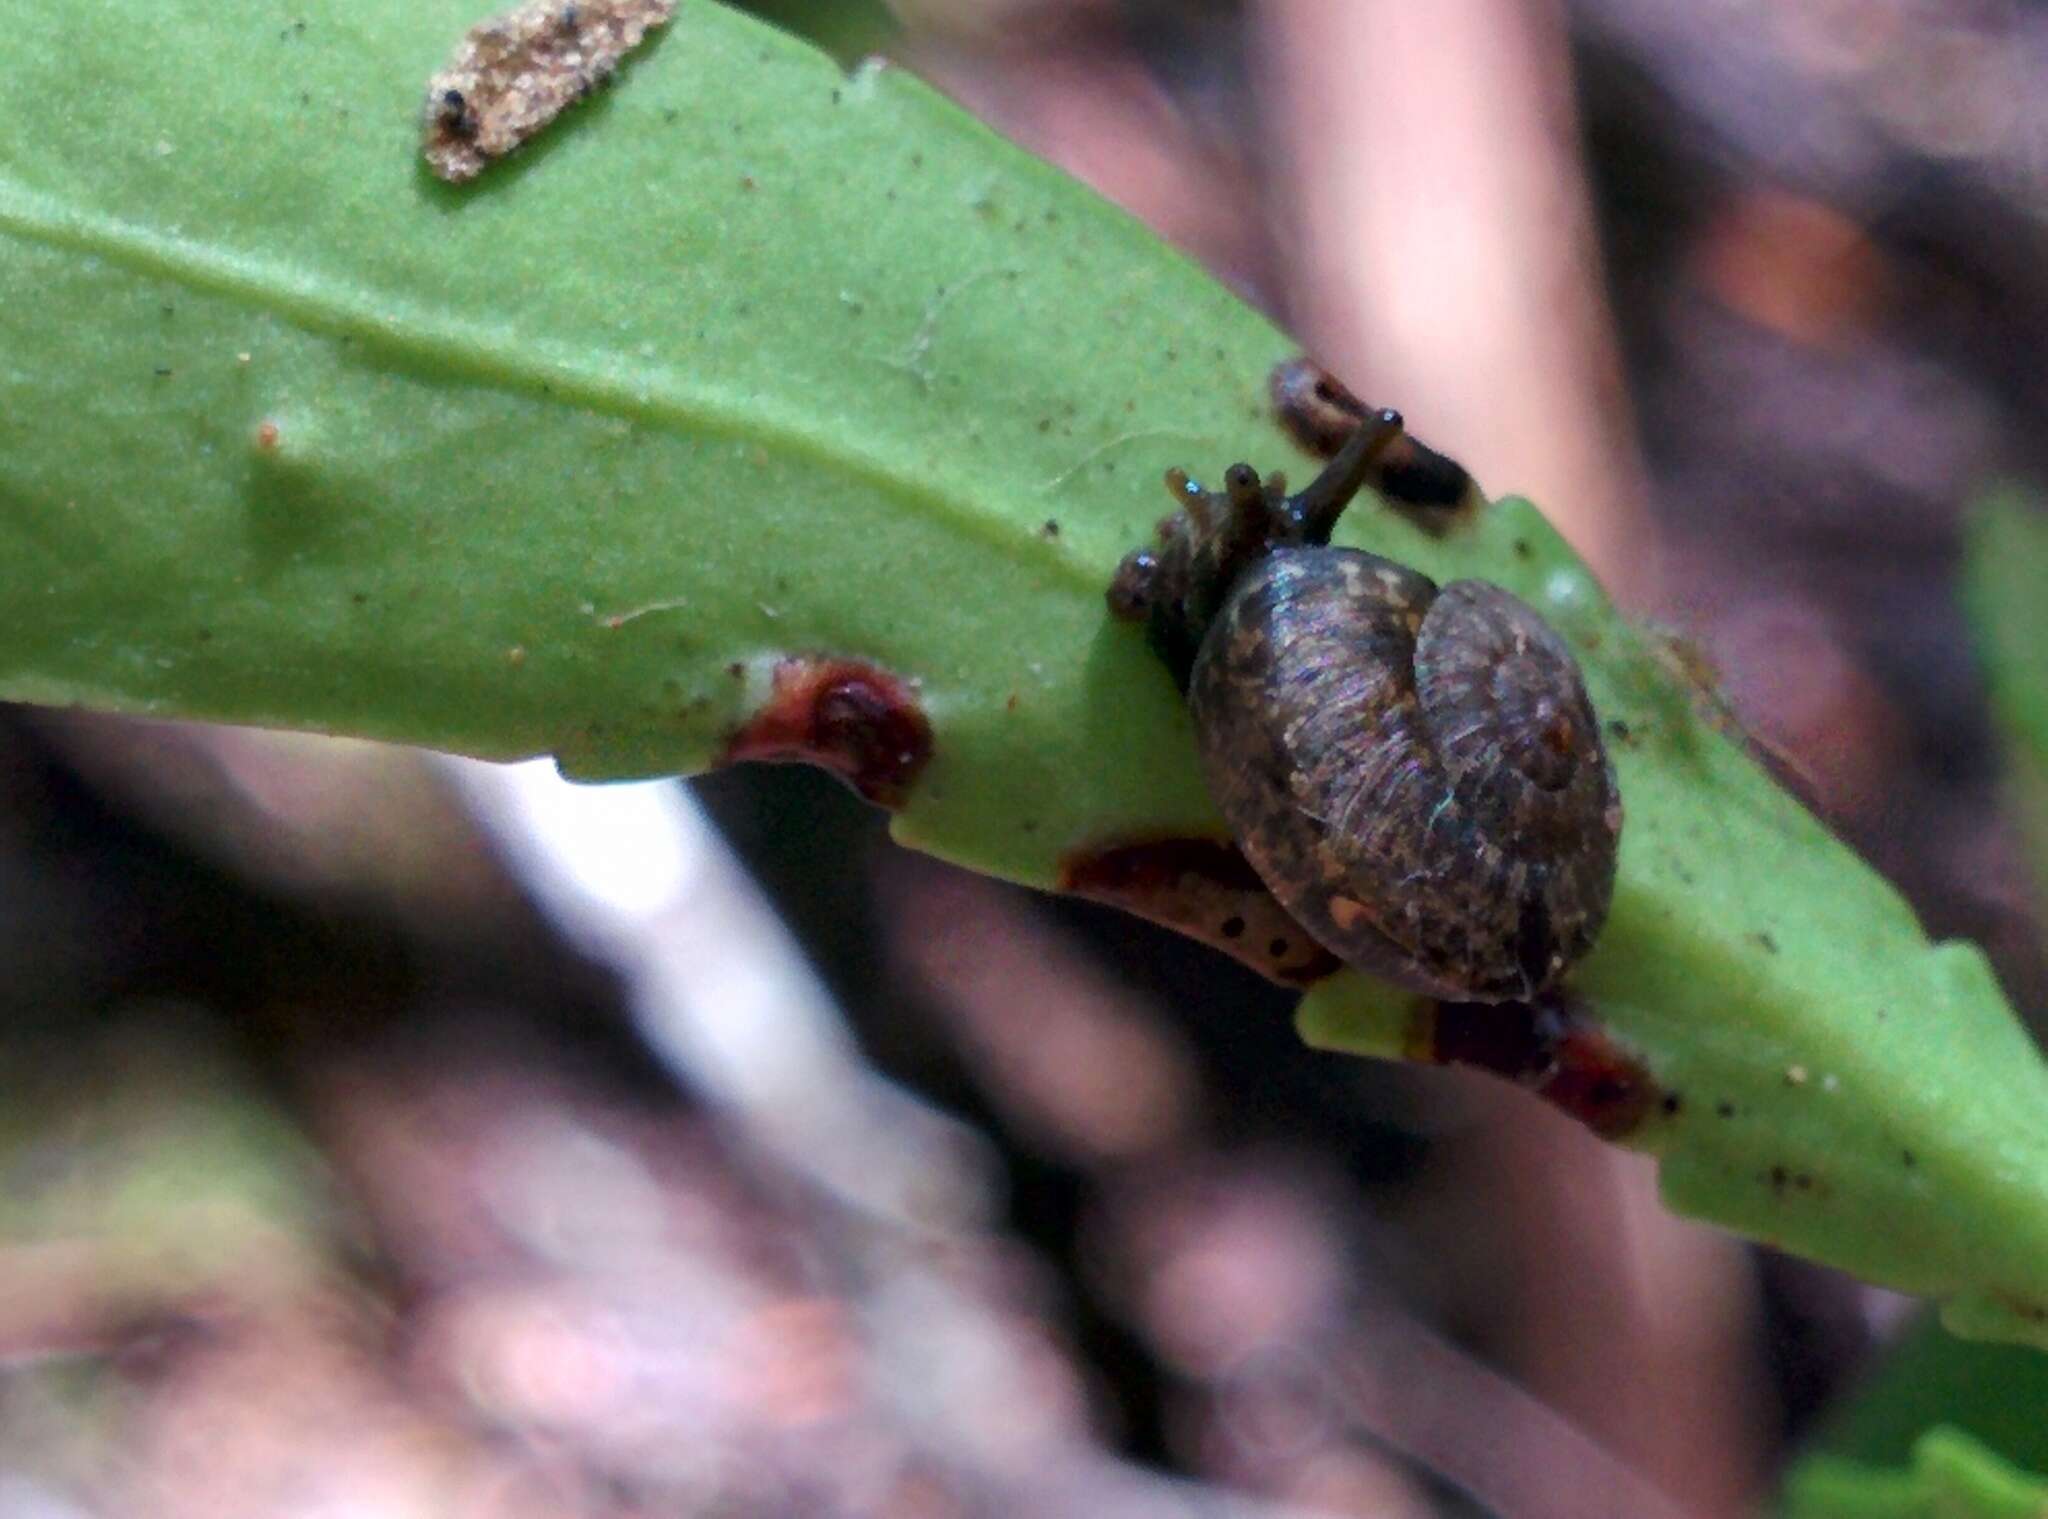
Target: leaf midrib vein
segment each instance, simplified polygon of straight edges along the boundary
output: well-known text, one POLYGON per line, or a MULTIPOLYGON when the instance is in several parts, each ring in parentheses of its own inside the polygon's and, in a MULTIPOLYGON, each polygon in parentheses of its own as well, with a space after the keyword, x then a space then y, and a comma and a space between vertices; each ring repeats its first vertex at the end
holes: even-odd
POLYGON ((926 475, 911 475, 823 430, 767 406, 734 407, 676 385, 672 371, 637 368, 612 352, 616 376, 639 375, 638 383, 536 355, 527 349, 488 337, 473 326, 428 315, 405 303, 374 300, 353 286, 336 282, 356 299, 341 299, 320 279, 296 278, 269 263, 102 214, 80 211, 0 176, 0 232, 36 244, 91 253, 142 274, 231 297, 318 335, 348 335, 422 368, 432 366, 475 383, 555 402, 571 402, 596 414, 760 443, 876 489, 1034 569, 1058 577, 1086 596, 1100 594, 1097 578, 1076 556, 1053 549, 1036 533, 1006 531, 1005 519, 963 507, 967 492, 942 489, 926 475))

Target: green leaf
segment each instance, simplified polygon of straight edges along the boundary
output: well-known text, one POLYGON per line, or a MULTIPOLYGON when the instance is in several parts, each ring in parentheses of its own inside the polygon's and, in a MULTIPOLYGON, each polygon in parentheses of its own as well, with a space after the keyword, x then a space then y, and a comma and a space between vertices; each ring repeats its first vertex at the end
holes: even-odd
POLYGON ((1791 1515, 2000 1514, 2015 1511, 1986 1501, 1972 1507, 1964 1500, 1985 1491, 2026 1501, 2016 1511, 2038 1518, 2048 1512, 2040 1482, 2021 1473, 2048 1469, 2048 1359, 2025 1348, 1958 1341, 1928 1318, 1908 1331, 1838 1407, 1786 1478, 1783 1511, 1791 1515))
POLYGON ((2011 486, 1982 502, 1970 518, 1965 545, 1964 596, 1978 639, 1990 683, 1993 706, 2006 735, 2011 787, 2029 844, 2038 890, 2048 896, 2048 651, 2048 521, 2048 508, 2035 496, 2011 486))
POLYGON ((902 28, 882 0, 745 0, 736 7, 801 37, 840 60, 849 63, 879 50, 899 36, 902 28))
MULTIPOLYGON (((1220 838, 1171 681, 1101 598, 1118 556, 1150 535, 1167 466, 1301 465, 1264 399, 1287 339, 1120 214, 893 70, 846 75, 790 38, 696 0, 600 94, 464 191, 428 179, 415 154, 420 89, 477 13, 446 0, 367 0, 331 9, 120 0, 93 9, 36 0, 14 7, 0 72, 0 502, 0 696, 348 732, 502 757, 546 752, 589 779, 696 770, 721 758, 789 655, 854 657, 911 680, 935 748, 894 822, 904 842, 1017 881, 1054 885, 1075 856, 1123 841, 1220 838)), ((1699 719, 1534 508, 1510 499, 1444 543, 1361 508, 1344 535, 1441 577, 1482 576, 1529 597, 1579 651, 1614 744, 1629 819, 1613 920, 1579 987, 1605 1035, 1561 1038, 1505 1009, 1457 1048, 1500 1056, 1498 1029, 1557 1097, 1662 1159, 1675 1206, 1895 1284, 1951 1297, 1953 1322, 1981 1333, 2048 1339, 2048 1077, 1973 949, 1930 946, 1900 899, 1699 719)), ((1347 973, 1302 1009, 1311 1038, 1377 1053, 1415 1053, 1435 1012, 1347 973)))
POLYGON ((1803 1461, 1788 1479, 1782 1512, 1790 1519, 2041 1519, 2048 1511, 2048 1482, 2014 1467, 1961 1432, 1936 1428, 1914 1445, 1910 1467, 1903 1470, 1880 1468, 1834 1456, 1815 1456, 1803 1461))
POLYGON ((1814 1453, 1875 1466, 1906 1465, 1921 1434, 1936 1426, 1951 1426, 2015 1465, 2048 1472, 2048 1358, 2021 1347, 1961 1341, 1948 1334, 1930 1316, 1908 1330, 1838 1408, 1832 1410, 1812 1446, 1814 1453))
POLYGON ((1013 875, 1044 878, 1055 841, 1086 839, 1104 817, 1212 827, 1175 700, 1140 644, 1101 615, 1106 566, 1159 515, 1170 462, 1276 449, 1260 390, 1286 341, 1134 225, 891 70, 845 77, 792 40, 710 5, 691 3, 615 84, 465 193, 429 180, 413 152, 420 90, 475 10, 388 0, 267 24, 205 4, 113 5, 88 29, 62 4, 21 7, 0 68, 8 100, 64 102, 0 122, 0 454, 7 508, 0 678, 15 697, 345 730, 500 756, 551 752, 589 778, 701 769, 764 696, 772 661, 789 650, 855 654, 915 677, 943 741, 901 825, 911 838, 1013 875))
MULTIPOLYGON (((1959 1333, 2042 1342, 2047 1298, 2048 1091, 2039 1054, 2004 1004, 1981 953, 1969 945, 1926 945, 1905 904, 1727 742, 1703 728, 1609 607, 1554 594, 1539 602, 1588 655, 1587 678, 1597 709, 1628 727, 1613 752, 1628 813, 1615 909, 1573 987, 1649 1073, 1661 1111, 1626 1137, 1661 1157, 1661 1192, 1674 1209, 1877 1280, 1947 1298, 1947 1322, 1959 1333)), ((1324 1047, 1387 1055, 1423 1053, 1432 1009, 1413 998, 1348 977, 1314 989, 1298 1015, 1305 1038, 1324 1047)), ((1556 1095, 1584 1106, 1589 1082, 1643 1080, 1566 1046, 1556 1095)), ((1615 1100, 1625 1117, 1641 1104, 1631 1089, 1615 1100)), ((1503 502, 1494 517, 1511 522, 1523 508, 1503 502)))

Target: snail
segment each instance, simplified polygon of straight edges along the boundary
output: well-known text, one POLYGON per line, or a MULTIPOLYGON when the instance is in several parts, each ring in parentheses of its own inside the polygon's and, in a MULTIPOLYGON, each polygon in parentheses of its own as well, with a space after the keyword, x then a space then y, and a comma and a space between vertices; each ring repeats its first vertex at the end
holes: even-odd
POLYGON ((1581 673, 1565 644, 1532 608, 1498 586, 1468 579, 1444 585, 1378 554, 1328 545, 1337 517, 1405 438, 1397 412, 1366 415, 1321 474, 1295 496, 1245 463, 1230 468, 1221 492, 1208 492, 1176 469, 1166 479, 1182 509, 1159 524, 1159 546, 1126 556, 1107 595, 1113 614, 1141 622, 1187 698, 1208 786, 1239 846, 1279 903, 1327 949, 1360 969, 1436 997, 1470 1001, 1526 1000, 1554 985, 1594 944, 1611 899, 1623 810, 1581 673))

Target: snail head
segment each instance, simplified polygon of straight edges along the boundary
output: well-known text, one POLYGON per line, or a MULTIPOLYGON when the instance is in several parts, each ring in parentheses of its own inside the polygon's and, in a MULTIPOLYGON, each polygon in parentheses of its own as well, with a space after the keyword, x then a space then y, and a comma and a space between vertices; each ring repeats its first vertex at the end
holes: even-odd
POLYGON ((1225 473, 1223 490, 1211 491, 1177 468, 1167 472, 1166 485, 1180 507, 1159 522, 1157 548, 1132 551, 1122 562, 1108 592, 1109 609, 1122 620, 1146 622, 1150 642, 1185 691, 1196 653, 1210 624, 1244 570, 1276 548, 1326 545, 1338 518, 1404 435, 1400 413, 1381 409, 1358 426, 1328 465, 1298 494, 1287 496, 1282 473, 1262 477, 1249 463, 1236 463, 1225 473))

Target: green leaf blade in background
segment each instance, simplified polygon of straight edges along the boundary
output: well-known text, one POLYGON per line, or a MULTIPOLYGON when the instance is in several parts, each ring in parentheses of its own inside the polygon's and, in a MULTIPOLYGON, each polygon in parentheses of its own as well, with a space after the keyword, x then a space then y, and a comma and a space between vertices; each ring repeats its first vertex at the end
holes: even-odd
POLYGON ((1994 711, 2004 731, 2011 789, 2029 847, 2036 891, 2048 897, 2048 510, 2034 494, 2007 487, 1981 502, 1973 513, 1966 534, 1963 592, 1987 671, 1994 711))
POLYGON ((1877 1519, 1881 1516, 1991 1516, 2019 1513, 2035 1519, 2048 1511, 2048 1486, 2036 1474, 2048 1470, 2048 1359, 2020 1347, 1962 1342, 1925 1317, 1884 1351, 1881 1361, 1838 1401, 1785 1478, 1779 1512, 1802 1519, 1877 1519))
MULTIPOLYGON (((1267 412, 1264 381, 1289 341, 1134 223, 893 70, 855 73, 705 0, 692 0, 612 86, 464 192, 431 181, 416 160, 418 92, 478 11, 444 0, 362 0, 342 14, 117 0, 82 24, 73 6, 18 6, 0 73, 0 417, 0 696, 365 734, 498 757, 548 752, 586 778, 689 772, 716 761, 786 654, 858 656, 915 682, 936 749, 895 823, 904 841, 997 875, 1049 886, 1071 853, 1122 840, 1218 836, 1181 707, 1138 634, 1105 618, 1103 586, 1165 508, 1164 469, 1302 465, 1267 412)), ((2048 1077, 1972 949, 1930 946, 1901 900, 1702 723, 1533 507, 1504 501, 1455 542, 1431 543, 1388 515, 1355 511, 1345 535, 1440 577, 1481 576, 1528 596, 1578 649, 1614 747, 1629 816, 1613 921, 1577 987, 1669 1098, 1628 1139, 1661 1155, 1667 1195, 1682 1209, 1912 1289, 1941 1293, 1976 1331, 2048 1341, 2048 1077)), ((1302 1013, 1309 1035, 1333 1046, 1401 1054, 1412 1002, 1348 973, 1321 987, 1302 1013)))
POLYGON ((1781 1512, 1789 1519, 2038 1519, 2048 1511, 2048 1482, 2015 1467, 1960 1431, 1942 1428, 1929 1431, 1914 1446, 1906 1468, 1884 1468, 1833 1456, 1815 1456, 1803 1461, 1788 1479, 1781 1512))

